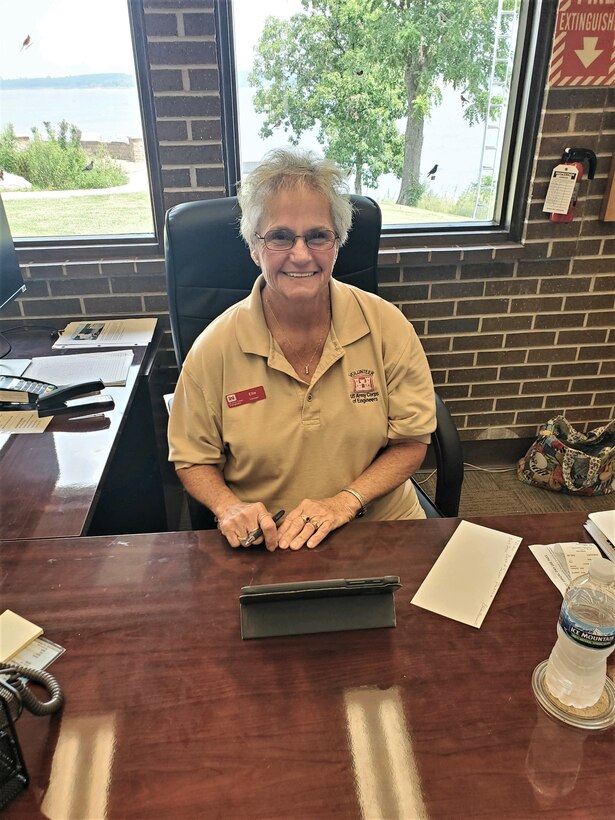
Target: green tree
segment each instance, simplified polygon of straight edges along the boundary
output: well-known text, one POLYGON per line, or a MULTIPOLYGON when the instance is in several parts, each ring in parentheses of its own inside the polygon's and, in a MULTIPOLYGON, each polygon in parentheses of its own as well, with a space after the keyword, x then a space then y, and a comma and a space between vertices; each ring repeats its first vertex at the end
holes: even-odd
POLYGON ((258 45, 254 65, 248 81, 257 88, 254 100, 255 111, 267 114, 261 133, 263 137, 271 136, 274 128, 283 127, 291 143, 297 144, 302 133, 318 125, 317 138, 327 155, 353 175, 355 192, 360 193, 363 185, 374 186, 381 174, 392 172, 399 176, 402 170, 403 140, 396 123, 404 114, 404 97, 392 70, 384 64, 371 60, 369 34, 381 12, 366 7, 365 0, 303 0, 304 12, 283 21, 273 17, 268 18, 258 45))
POLYGON ((441 83, 447 83, 464 95, 464 117, 471 123, 485 118, 498 0, 302 0, 303 11, 284 21, 269 16, 257 46, 254 65, 248 81, 256 88, 254 103, 256 111, 267 116, 260 135, 267 137, 282 126, 292 144, 297 144, 302 133, 318 125, 318 140, 327 155, 354 176, 354 191, 360 194, 362 184, 374 187, 380 174, 392 172, 402 179, 398 203, 414 205, 423 190, 419 173, 425 121, 432 107, 441 103, 441 83), (398 120, 406 118, 405 135, 399 133, 398 120))

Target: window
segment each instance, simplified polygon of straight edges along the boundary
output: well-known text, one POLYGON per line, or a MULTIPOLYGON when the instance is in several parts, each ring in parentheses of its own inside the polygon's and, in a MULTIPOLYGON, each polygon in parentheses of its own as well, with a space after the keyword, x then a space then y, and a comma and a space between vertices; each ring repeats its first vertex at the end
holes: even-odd
POLYGON ((372 196, 380 202, 388 232, 438 232, 514 231, 526 194, 556 4, 517 0, 429 0, 423 3, 407 3, 402 0, 306 0, 261 0, 232 0, 235 82, 237 87, 239 166, 246 175, 270 147, 296 143, 326 154, 347 170, 350 190, 372 196))
POLYGON ((141 2, 114 0, 85 4, 80 0, 22 0, 2 6, 0 38, 0 189, 14 238, 62 237, 65 244, 87 240, 109 241, 109 237, 152 240, 155 233, 153 200, 146 159, 148 147, 143 125, 148 115, 147 95, 140 100, 139 79, 144 73, 135 60, 135 43, 144 42, 141 2))

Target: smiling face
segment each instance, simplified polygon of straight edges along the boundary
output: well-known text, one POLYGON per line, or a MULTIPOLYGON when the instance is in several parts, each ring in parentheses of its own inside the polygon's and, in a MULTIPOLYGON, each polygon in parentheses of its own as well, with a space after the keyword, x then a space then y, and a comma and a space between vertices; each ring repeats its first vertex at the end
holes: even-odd
MULTIPOLYGON (((290 250, 278 251, 269 250, 262 240, 257 240, 251 257, 262 270, 266 282, 271 291, 270 296, 276 299, 308 300, 328 295, 328 287, 338 250, 337 242, 331 249, 315 251, 309 248, 300 237, 290 250)), ((334 231, 328 200, 324 195, 308 188, 302 186, 278 192, 266 210, 258 231, 261 236, 272 230, 286 229, 298 237, 316 229, 334 231)))

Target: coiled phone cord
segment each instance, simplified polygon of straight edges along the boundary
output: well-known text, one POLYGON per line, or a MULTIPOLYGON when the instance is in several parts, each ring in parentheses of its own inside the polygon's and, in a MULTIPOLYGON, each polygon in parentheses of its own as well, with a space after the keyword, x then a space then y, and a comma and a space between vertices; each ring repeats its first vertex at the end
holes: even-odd
POLYGON ((48 672, 32 669, 24 666, 1 663, 0 668, 0 694, 2 694, 2 684, 14 691, 18 698, 29 711, 35 715, 42 716, 51 714, 62 708, 64 697, 58 681, 48 672), (41 701, 33 694, 21 678, 26 678, 30 681, 38 683, 46 689, 50 697, 48 701, 41 701), (2 680, 3 676, 7 674, 7 680, 2 680))

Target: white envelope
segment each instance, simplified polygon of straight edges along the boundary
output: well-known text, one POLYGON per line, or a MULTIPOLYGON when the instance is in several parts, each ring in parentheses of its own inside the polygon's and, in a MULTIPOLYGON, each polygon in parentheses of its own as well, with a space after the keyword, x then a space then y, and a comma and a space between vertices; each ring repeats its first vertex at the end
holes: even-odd
POLYGON ((465 521, 462 521, 442 552, 413 598, 412 603, 423 608, 475 627, 480 627, 494 597, 523 538, 465 521))

